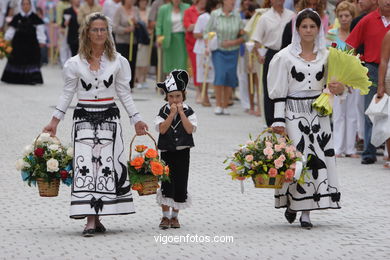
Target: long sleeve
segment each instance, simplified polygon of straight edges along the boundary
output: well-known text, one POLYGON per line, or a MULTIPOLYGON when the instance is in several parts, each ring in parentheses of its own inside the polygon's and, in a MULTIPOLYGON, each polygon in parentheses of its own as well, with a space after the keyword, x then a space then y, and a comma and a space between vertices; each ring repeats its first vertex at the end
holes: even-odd
POLYGON ((76 91, 78 83, 78 77, 76 72, 77 68, 77 64, 73 61, 72 60, 68 60, 64 65, 63 72, 64 83, 63 92, 56 107, 56 109, 53 114, 53 116, 61 120, 63 119, 76 91))
POLYGON ((165 13, 163 8, 159 7, 161 8, 158 10, 157 20, 155 30, 156 30, 156 34, 157 36, 162 35, 163 35, 163 25, 165 13))
POLYGON ((118 55, 120 60, 120 68, 118 74, 116 75, 116 79, 115 86, 117 94, 121 102, 124 107, 130 118, 130 124, 136 124, 137 122, 142 120, 140 115, 136 108, 136 107, 131 95, 130 85, 131 77, 131 70, 127 60, 123 56, 118 55))
POLYGON ((269 96, 274 102, 275 109, 274 110, 274 122, 272 126, 285 126, 285 107, 286 99, 288 92, 288 71, 287 62, 278 52, 273 58, 270 63, 267 78, 268 86, 268 90, 269 96))
POLYGON ((46 38, 45 29, 45 25, 43 24, 39 25, 37 25, 36 29, 36 33, 38 41, 41 44, 46 44, 47 36, 46 38))
POLYGON ((12 40, 14 36, 16 31, 14 27, 10 26, 7 30, 4 37, 5 40, 10 41, 12 40))
POLYGON ((121 23, 121 12, 120 8, 119 7, 115 13, 113 20, 113 25, 114 33, 117 34, 127 34, 127 32, 125 32, 126 27, 122 26, 121 23))

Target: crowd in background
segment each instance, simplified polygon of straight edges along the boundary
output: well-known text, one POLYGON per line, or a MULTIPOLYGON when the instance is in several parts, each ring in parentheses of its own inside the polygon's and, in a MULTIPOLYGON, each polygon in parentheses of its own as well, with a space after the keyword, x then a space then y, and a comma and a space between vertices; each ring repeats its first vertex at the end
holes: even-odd
POLYGON ((146 80, 148 73, 155 73, 158 81, 162 81, 167 73, 174 69, 189 69, 196 92, 196 103, 207 107, 212 106, 208 95, 215 97, 214 114, 219 115, 230 115, 228 108, 239 98, 242 107, 248 114, 256 116, 265 115, 265 125, 272 126, 274 103, 268 96, 267 83, 268 67, 274 55, 291 43, 294 20, 297 13, 306 8, 311 8, 319 14, 329 45, 340 49, 355 48, 368 68, 371 79, 375 84, 368 96, 361 96, 354 90, 350 89, 347 94, 334 99, 333 125, 336 156, 358 157, 356 148, 364 142, 363 163, 370 164, 376 161, 376 149, 370 143, 372 125, 364 112, 377 90, 383 92, 384 71, 379 70, 379 86, 378 82, 378 65, 389 61, 379 55, 384 35, 390 28, 390 0, 259 0, 196 0, 192 1, 172 0, 4 0, 0 3, 0 29, 5 32, 5 39, 13 42, 14 52, 20 55, 11 55, 2 77, 2 81, 23 84, 39 84, 43 82, 39 68, 44 63, 57 63, 62 66, 68 58, 78 53, 78 30, 85 16, 93 12, 102 12, 111 19, 117 51, 129 61, 132 72, 131 88, 144 88, 148 86, 146 80), (382 18, 379 25, 371 22, 369 15, 382 18), (365 24, 358 25, 362 19, 365 24))

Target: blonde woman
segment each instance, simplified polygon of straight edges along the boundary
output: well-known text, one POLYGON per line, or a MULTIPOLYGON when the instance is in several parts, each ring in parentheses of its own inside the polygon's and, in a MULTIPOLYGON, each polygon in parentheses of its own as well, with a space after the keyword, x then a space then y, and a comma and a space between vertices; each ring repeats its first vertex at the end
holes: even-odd
POLYGON ((63 74, 65 81, 62 95, 50 122, 43 130, 55 136, 59 122, 63 119, 75 93, 77 93, 78 102, 73 115, 73 134, 74 160, 73 165, 74 173, 71 197, 70 217, 76 219, 87 218, 87 223, 82 235, 89 238, 97 232, 105 232, 106 229, 99 220, 99 216, 129 214, 134 213, 133 200, 131 192, 131 185, 127 177, 126 161, 122 134, 123 130, 120 121, 119 109, 114 101, 114 95, 118 96, 130 118, 130 122, 134 125, 137 135, 143 135, 148 128, 146 124, 142 121, 131 96, 129 84, 131 73, 128 61, 115 51, 111 28, 106 17, 101 13, 93 13, 86 17, 80 31, 80 43, 79 54, 69 59, 64 65, 63 74))

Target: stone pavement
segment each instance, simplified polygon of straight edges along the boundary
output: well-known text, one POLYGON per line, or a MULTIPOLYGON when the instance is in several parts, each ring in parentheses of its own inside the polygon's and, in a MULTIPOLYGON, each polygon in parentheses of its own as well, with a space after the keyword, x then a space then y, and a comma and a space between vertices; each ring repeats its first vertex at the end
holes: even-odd
MULTIPOLYGON (((245 193, 241 195, 239 182, 231 180, 224 168, 223 161, 238 145, 246 142, 249 132, 256 136, 261 130, 260 119, 246 115, 238 104, 233 107, 231 116, 215 116, 211 109, 194 104, 194 91, 189 91, 188 103, 197 113, 199 124, 198 130, 194 135, 196 146, 192 151, 189 190, 193 198, 193 207, 180 212, 181 229, 158 230, 161 213, 154 196, 139 197, 136 193, 134 199, 137 213, 132 215, 104 217, 103 222, 108 229, 108 233, 90 238, 83 238, 80 234, 84 226, 84 220, 73 220, 69 218, 69 188, 61 185, 59 197, 53 198, 38 197, 37 187, 29 188, 21 179, 14 165, 24 146, 30 143, 48 122, 62 88, 61 71, 55 67, 43 67, 45 84, 41 86, 22 86, 0 83, 0 160, 2 168, 0 176, 0 259, 220 259, 372 259, 390 259, 390 199, 390 171, 382 167, 382 161, 369 166, 362 166, 359 159, 338 159, 337 163, 342 195, 342 209, 313 212, 311 216, 314 227, 311 231, 300 229, 299 222, 289 225, 283 217, 283 210, 276 210, 273 206, 273 190, 255 189, 250 181, 245 181, 245 193), (233 236, 233 242, 219 243, 204 242, 205 236, 233 236)), ((136 89, 133 96, 144 119, 151 127, 155 115, 163 102, 163 97, 156 94, 153 88, 136 89)), ((58 136, 66 144, 70 142, 71 108, 65 120, 59 125, 58 136)), ((122 108, 123 124, 128 126, 124 138, 129 142, 135 130, 129 124, 122 108)), ((6 63, 2 60, 0 64, 1 74, 6 63)), ((155 130, 151 129, 152 135, 157 136, 155 130)), ((149 142, 144 136, 140 141, 149 142)))

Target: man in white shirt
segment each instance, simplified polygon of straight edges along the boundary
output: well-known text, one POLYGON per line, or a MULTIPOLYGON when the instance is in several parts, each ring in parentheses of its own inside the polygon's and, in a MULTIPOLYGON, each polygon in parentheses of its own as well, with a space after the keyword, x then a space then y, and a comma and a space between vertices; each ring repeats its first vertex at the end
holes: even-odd
POLYGON ((274 106, 272 100, 269 98, 267 86, 267 77, 269 64, 273 56, 280 50, 282 43, 282 35, 286 24, 291 21, 295 14, 293 11, 283 8, 284 0, 271 0, 271 8, 261 16, 250 39, 256 42, 256 47, 261 49, 256 53, 261 64, 264 64, 263 69, 263 73, 264 103, 264 110, 265 118, 268 128, 273 124, 274 106))
POLYGON ((110 18, 112 20, 113 20, 115 13, 117 9, 117 8, 121 6, 121 0, 106 0, 104 3, 102 13, 103 11, 103 14, 110 18))

